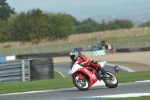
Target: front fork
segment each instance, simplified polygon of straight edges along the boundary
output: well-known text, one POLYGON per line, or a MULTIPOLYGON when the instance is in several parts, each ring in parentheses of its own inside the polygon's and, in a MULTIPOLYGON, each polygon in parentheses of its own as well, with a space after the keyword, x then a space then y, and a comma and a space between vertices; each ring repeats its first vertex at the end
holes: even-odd
POLYGON ((105 75, 105 71, 104 68, 101 68, 101 74, 104 75, 105 75))
POLYGON ((100 68, 102 69, 97 69, 96 74, 96 75, 98 78, 100 80, 104 78, 106 71, 105 72, 104 68, 100 68))

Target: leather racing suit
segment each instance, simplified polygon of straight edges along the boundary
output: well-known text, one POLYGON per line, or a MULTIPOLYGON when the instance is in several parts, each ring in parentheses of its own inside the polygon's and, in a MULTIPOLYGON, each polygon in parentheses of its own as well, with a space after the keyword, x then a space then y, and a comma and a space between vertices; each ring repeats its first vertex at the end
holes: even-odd
POLYGON ((90 59, 89 59, 84 55, 79 55, 77 59, 75 60, 79 62, 77 63, 84 67, 92 67, 96 69, 100 69, 101 68, 99 64, 96 62, 91 62, 90 59))

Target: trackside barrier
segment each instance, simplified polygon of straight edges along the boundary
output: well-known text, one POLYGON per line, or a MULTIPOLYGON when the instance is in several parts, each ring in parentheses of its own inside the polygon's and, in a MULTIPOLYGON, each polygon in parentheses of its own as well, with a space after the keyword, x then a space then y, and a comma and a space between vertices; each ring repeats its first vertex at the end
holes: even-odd
POLYGON ((32 58, 30 62, 30 66, 31 70, 30 68, 31 74, 31 81, 35 80, 48 79, 53 79, 54 77, 54 73, 53 58, 51 57, 47 57, 45 58, 32 58))
POLYGON ((105 50, 97 50, 95 51, 81 51, 82 56, 83 55, 90 56, 96 56, 105 55, 106 54, 105 50))
POLYGON ((0 83, 3 82, 21 82, 30 81, 30 60, 17 60, 13 61, 6 61, 0 62, 0 83))
POLYGON ((16 58, 16 56, 7 56, 5 57, 0 57, 0 61, 6 61, 15 60, 16 58))

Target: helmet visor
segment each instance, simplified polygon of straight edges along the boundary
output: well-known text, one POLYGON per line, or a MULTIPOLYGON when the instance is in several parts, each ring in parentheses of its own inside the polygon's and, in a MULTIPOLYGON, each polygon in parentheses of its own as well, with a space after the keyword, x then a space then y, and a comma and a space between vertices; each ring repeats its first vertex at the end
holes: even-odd
POLYGON ((75 59, 75 55, 72 55, 70 56, 71 60, 75 60, 74 57, 75 59))

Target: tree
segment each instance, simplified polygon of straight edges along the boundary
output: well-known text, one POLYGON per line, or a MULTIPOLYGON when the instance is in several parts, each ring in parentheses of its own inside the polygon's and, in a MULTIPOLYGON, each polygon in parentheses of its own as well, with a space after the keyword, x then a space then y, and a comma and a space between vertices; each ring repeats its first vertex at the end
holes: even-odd
POLYGON ((87 24, 91 26, 93 31, 98 31, 99 30, 98 25, 98 23, 92 19, 90 18, 88 18, 81 23, 82 25, 85 24, 83 25, 87 24))
POLYGON ((11 15, 15 13, 14 11, 14 7, 12 10, 11 8, 6 1, 7 0, 0 0, 0 19, 3 20, 7 20, 11 15))
POLYGON ((96 22, 92 19, 91 18, 87 18, 87 19, 82 21, 80 25, 78 25, 75 32, 78 33, 86 33, 99 31, 98 23, 96 22))
POLYGON ((133 23, 129 20, 121 19, 116 19, 113 21, 109 21, 107 25, 107 30, 112 30, 119 29, 128 28, 132 28, 133 27, 133 23))
POLYGON ((0 41, 2 42, 6 42, 8 39, 7 29, 7 25, 6 21, 2 20, 0 20, 0 41))
POLYGON ((12 40, 17 41, 30 41, 35 43, 35 42, 37 43, 46 38, 49 38, 51 36, 52 32, 51 26, 50 23, 50 19, 48 15, 44 13, 39 9, 34 9, 27 12, 28 13, 21 12, 18 16, 18 17, 14 19, 14 22, 11 28, 11 33, 12 37, 11 35, 12 40))
POLYGON ((103 31, 107 30, 107 23, 106 23, 104 18, 101 22, 100 24, 99 22, 99 31, 103 31))
MULTIPOLYGON (((14 41, 30 41, 27 26, 28 28, 27 22, 28 24, 27 19, 27 17, 25 13, 23 12, 19 13, 21 14, 15 16, 14 18, 14 16, 10 17, 9 19, 11 18, 12 20, 11 19, 12 23, 10 28, 11 32, 10 30, 11 40, 14 41)), ((10 23, 10 19, 9 21, 9 25, 10 23)))
POLYGON ((27 13, 27 23, 26 28, 28 31, 29 36, 31 41, 36 42, 40 42, 40 40, 47 39, 45 38, 49 39, 51 35, 52 33, 53 35, 51 24, 50 18, 49 18, 48 14, 43 13, 40 9, 34 9, 30 11, 27 13))
POLYGON ((81 33, 89 33, 94 31, 92 26, 88 24, 83 24, 85 25, 81 25, 76 28, 76 32, 81 33))
MULTIPOLYGON (((37 43, 41 41, 42 40, 47 40, 51 41, 55 40, 59 38, 66 38, 71 34, 73 33, 73 24, 71 19, 69 15, 68 17, 68 14, 60 14, 62 13, 54 14, 50 14, 44 13, 39 9, 34 9, 27 12, 28 13, 22 12, 18 14, 17 13, 9 18, 7 21, 9 24, 9 41, 11 38, 11 41, 20 41, 24 42, 26 41, 30 41, 34 43, 37 43)), ((5 25, 4 23, 3 28, 5 25)))
POLYGON ((50 20, 52 26, 53 32, 53 34, 51 34, 54 39, 59 39, 57 38, 61 39, 66 38, 70 35, 73 34, 74 30, 73 28, 74 28, 72 20, 68 14, 59 13, 57 14, 51 14, 50 17, 51 22, 50 20))
POLYGON ((70 18, 71 19, 73 24, 75 27, 79 25, 80 23, 80 21, 79 21, 74 17, 73 16, 68 14, 68 18, 69 16, 70 18))
POLYGON ((138 27, 143 27, 150 26, 150 21, 146 21, 148 22, 145 22, 139 25, 138 27))
POLYGON ((79 21, 74 17, 68 14, 68 18, 69 16, 74 26, 74 33, 78 33, 77 30, 78 26, 81 24, 80 21, 79 21))

